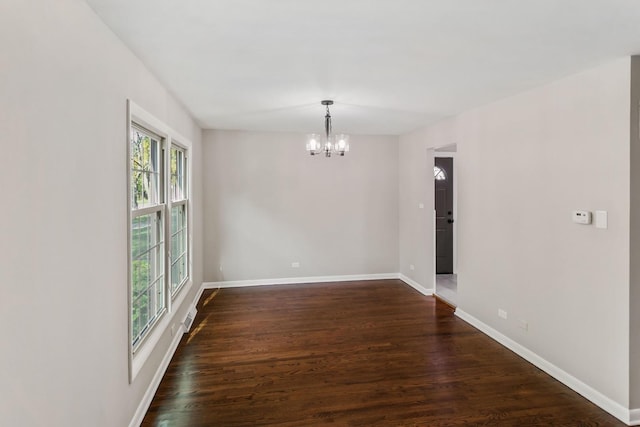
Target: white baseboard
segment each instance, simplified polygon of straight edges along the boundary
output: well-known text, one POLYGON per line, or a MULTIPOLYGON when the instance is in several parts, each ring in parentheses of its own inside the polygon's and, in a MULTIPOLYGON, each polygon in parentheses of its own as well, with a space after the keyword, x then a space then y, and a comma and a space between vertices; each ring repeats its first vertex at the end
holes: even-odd
MULTIPOLYGON (((184 322, 182 322, 179 329, 177 330, 167 351, 153 377, 128 427, 139 427, 145 416, 171 360, 177 349, 182 337, 185 333, 184 322)), ((196 306, 204 290, 204 286, 201 285, 194 299, 187 310, 187 314, 192 308, 196 306)))
POLYGON ((426 288, 419 283, 403 274, 397 273, 383 273, 381 274, 354 274, 343 276, 320 276, 298 277, 286 277, 274 279, 238 280, 229 280, 217 282, 204 282, 202 285, 203 289, 234 288, 240 288, 250 286, 292 285, 303 283, 349 282, 360 280, 378 280, 399 279, 419 292, 424 295, 430 296, 434 294, 434 289, 426 288))
POLYGON ((432 296, 434 293, 434 289, 426 288, 417 282, 402 274, 398 274, 398 278, 415 289, 422 294, 426 296, 432 296))
POLYGON ((202 283, 188 311, 189 311, 193 308, 196 307, 202 296, 203 292, 207 289, 210 289, 205 287, 205 283, 202 283))
POLYGON ((207 282, 203 283, 204 289, 231 288, 238 287, 261 286, 292 284, 315 283, 366 280, 374 280, 399 279, 398 273, 384 273, 382 274, 341 275, 331 276, 292 277, 286 278, 260 279, 252 280, 221 281, 217 282, 207 282))
POLYGON ((298 277, 265 279, 228 281, 208 282, 203 282, 203 289, 233 288, 238 287, 261 286, 292 284, 316 283, 331 282, 367 280, 378 280, 399 279, 415 289, 422 294, 428 296, 432 296, 435 289, 426 288, 417 282, 402 274, 398 273, 384 273, 382 274, 372 274, 350 275, 298 277))
POLYGON ((639 425, 640 421, 640 410, 629 411, 628 409, 604 395, 558 367, 549 362, 530 350, 509 338, 466 312, 458 308, 454 314, 473 326, 499 343, 512 351, 564 384, 612 415, 628 425, 639 425))

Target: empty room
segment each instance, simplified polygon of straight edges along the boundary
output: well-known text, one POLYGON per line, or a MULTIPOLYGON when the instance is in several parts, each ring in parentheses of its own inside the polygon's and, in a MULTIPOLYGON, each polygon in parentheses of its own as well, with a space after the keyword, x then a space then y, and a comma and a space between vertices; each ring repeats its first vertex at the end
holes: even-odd
POLYGON ((0 359, 0 426, 451 426, 462 425, 529 426, 640 425, 640 3, 634 0, 341 0, 160 0, 1 0, 0 5, 0 126, 2 146, 0 230, 0 319, 7 329, 0 359))

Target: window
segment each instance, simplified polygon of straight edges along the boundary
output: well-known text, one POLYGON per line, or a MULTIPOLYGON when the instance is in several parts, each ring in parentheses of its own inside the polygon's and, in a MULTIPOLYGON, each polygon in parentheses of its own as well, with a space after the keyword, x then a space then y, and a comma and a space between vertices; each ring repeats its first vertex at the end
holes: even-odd
POLYGON ((188 265, 187 194, 185 174, 187 166, 185 150, 176 146, 172 146, 170 157, 170 182, 171 204, 171 247, 170 252, 171 272, 171 295, 174 296, 188 278, 188 265))
POLYGON ((130 245, 131 279, 131 327, 132 345, 136 346, 149 327, 156 321, 165 308, 164 283, 164 221, 163 160, 161 138, 137 126, 131 126, 131 241, 130 245))
POLYGON ((181 291, 191 283, 191 252, 189 165, 190 142, 176 133, 160 121, 129 100, 128 180, 129 218, 129 248, 128 253, 129 275, 129 327, 130 339, 129 366, 130 382, 135 378, 165 332, 176 322, 174 318, 187 293, 181 291))
POLYGON ((444 170, 437 166, 434 166, 434 176, 435 180, 445 180, 447 179, 446 174, 444 170))

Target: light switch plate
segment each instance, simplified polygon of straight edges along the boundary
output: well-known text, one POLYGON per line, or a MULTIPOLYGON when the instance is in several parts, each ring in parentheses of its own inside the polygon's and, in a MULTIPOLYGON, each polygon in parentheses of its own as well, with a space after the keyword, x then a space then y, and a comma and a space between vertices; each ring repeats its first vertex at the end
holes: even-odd
POLYGON ((608 215, 607 211, 595 211, 595 227, 601 229, 607 229, 608 227, 608 215))

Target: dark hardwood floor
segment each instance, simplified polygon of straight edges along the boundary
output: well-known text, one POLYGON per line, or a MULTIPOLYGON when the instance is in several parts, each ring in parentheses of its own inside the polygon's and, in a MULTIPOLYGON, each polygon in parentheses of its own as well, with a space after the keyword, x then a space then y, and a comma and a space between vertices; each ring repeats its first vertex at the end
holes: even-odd
POLYGON ((205 292, 199 304, 197 317, 189 335, 184 336, 143 422, 143 426, 303 426, 326 425, 363 426, 623 426, 616 419, 455 316, 451 308, 419 293, 398 280, 257 287, 205 292))

